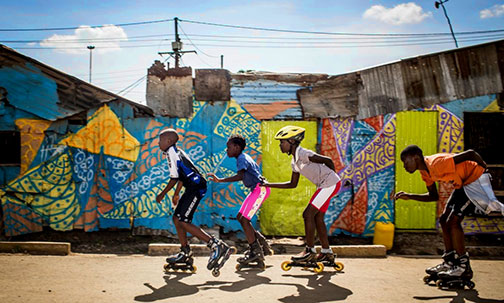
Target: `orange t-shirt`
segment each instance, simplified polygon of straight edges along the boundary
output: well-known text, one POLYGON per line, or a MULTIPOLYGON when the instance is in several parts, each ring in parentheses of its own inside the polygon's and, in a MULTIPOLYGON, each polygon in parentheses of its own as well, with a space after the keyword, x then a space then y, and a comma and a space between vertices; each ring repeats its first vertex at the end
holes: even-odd
POLYGON ((455 165, 453 157, 456 154, 440 153, 424 157, 425 162, 429 171, 420 170, 421 175, 427 186, 429 186, 438 181, 443 182, 452 183, 456 189, 471 183, 478 179, 483 173, 485 169, 473 161, 464 161, 455 165))

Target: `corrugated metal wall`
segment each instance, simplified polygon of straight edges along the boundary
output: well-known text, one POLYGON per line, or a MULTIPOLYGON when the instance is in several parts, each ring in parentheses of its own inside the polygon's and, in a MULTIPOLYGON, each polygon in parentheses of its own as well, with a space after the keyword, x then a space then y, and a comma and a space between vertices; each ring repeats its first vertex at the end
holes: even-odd
MULTIPOLYGON (((267 235, 304 235, 304 225, 302 215, 303 212, 316 189, 315 185, 301 175, 297 188, 293 189, 280 189, 272 188, 270 196, 264 203, 261 208, 260 221, 261 230, 267 235)), ((292 174, 291 161, 292 157, 282 153, 279 146, 279 141, 274 139, 274 136, 279 129, 287 125, 294 125, 302 127, 306 129, 306 134, 301 146, 308 149, 315 150, 317 142, 317 123, 305 121, 294 122, 290 121, 263 121, 261 124, 261 134, 263 169, 263 174, 269 182, 285 182, 290 180, 292 174)))
MULTIPOLYGON (((425 183, 422 179, 418 171, 412 174, 408 173, 404 168, 400 156, 401 151, 408 145, 414 144, 420 147, 423 151, 424 155, 429 155, 437 153, 438 111, 411 111, 397 113, 396 142, 396 192, 403 191, 411 193, 426 193, 427 191, 425 183)), ((395 211, 396 216, 395 220, 397 228, 412 229, 434 229, 436 220, 436 202, 421 202, 410 200, 396 200, 395 211)))

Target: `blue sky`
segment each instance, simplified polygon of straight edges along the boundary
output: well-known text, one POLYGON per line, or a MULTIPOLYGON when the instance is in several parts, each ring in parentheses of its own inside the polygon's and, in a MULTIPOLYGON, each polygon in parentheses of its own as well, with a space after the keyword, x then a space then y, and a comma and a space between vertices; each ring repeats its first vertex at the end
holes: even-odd
MULTIPOLYGON (((433 1, 232 1, 69 1, 11 1, 1 0, 2 14, 0 29, 92 26, 180 18, 186 20, 255 27, 304 31, 358 33, 418 33, 449 33, 448 24, 441 9, 436 9, 433 1)), ((181 37, 184 42, 184 50, 197 50, 199 54, 188 54, 183 57, 183 65, 195 68, 220 67, 220 55, 224 55, 224 67, 233 72, 244 70, 340 74, 423 54, 455 48, 450 37, 441 36, 441 40, 426 40, 440 37, 420 37, 422 41, 436 44, 411 45, 412 38, 401 38, 403 42, 390 43, 375 37, 297 34, 228 28, 181 22, 181 37), (191 45, 188 36, 197 48, 191 45)), ((84 80, 88 79, 89 53, 85 46, 91 44, 96 47, 93 53, 93 84, 117 93, 145 75, 147 69, 156 60, 165 61, 157 52, 170 50, 174 31, 173 21, 145 25, 57 31, 0 32, 0 41, 31 40, 35 42, 27 43, 0 42, 40 61, 84 80), (47 49, 22 49, 43 47, 47 49)), ((450 0, 445 4, 455 32, 504 29, 504 1, 464 0, 450 0)), ((145 102, 145 81, 141 81, 124 96, 140 103, 145 102)), ((502 39, 504 32, 497 36, 478 36, 479 41, 463 41, 466 36, 458 35, 460 47, 481 43, 488 39, 502 39)))

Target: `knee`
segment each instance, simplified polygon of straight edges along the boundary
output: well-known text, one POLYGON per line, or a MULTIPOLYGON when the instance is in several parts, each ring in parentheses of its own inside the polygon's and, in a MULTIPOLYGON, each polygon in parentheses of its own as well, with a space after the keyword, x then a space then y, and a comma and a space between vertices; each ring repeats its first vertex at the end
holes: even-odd
POLYGON ((305 211, 303 213, 303 217, 305 221, 308 220, 314 220, 315 216, 316 215, 312 213, 309 209, 305 209, 305 211))
POLYGON ((453 216, 448 220, 447 224, 450 229, 457 228, 461 228, 461 221, 462 221, 459 217, 455 216, 453 216))

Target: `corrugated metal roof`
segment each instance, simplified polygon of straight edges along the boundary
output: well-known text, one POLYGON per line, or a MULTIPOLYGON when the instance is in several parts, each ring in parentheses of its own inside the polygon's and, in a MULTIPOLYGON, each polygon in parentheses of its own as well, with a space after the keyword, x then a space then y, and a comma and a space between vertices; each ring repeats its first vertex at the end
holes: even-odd
POLYGON ((255 117, 258 119, 302 119, 302 111, 296 93, 298 89, 303 88, 299 84, 279 82, 264 79, 243 81, 233 79, 231 83, 231 97, 235 100, 255 117))
POLYGON ((127 103, 134 109, 135 116, 153 116, 153 111, 148 107, 134 102, 92 85, 86 82, 48 66, 34 59, 21 54, 5 46, 0 44, 0 87, 7 89, 7 99, 10 104, 18 108, 36 115, 42 118, 53 121, 59 119, 68 117, 98 106, 104 103, 115 101, 127 103))

